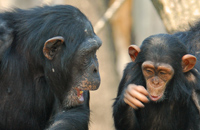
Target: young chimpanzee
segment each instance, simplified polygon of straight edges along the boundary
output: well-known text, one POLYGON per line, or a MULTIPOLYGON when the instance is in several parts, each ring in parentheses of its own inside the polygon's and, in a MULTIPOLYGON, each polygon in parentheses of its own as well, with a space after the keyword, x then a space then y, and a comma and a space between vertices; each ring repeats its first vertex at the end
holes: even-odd
POLYGON ((48 129, 52 130, 56 129, 63 130, 88 130, 89 117, 90 113, 89 108, 89 94, 88 90, 97 90, 100 84, 100 78, 97 58, 96 53, 102 43, 98 36, 94 33, 92 25, 85 15, 78 9, 69 5, 59 5, 55 6, 49 6, 39 7, 28 10, 15 9, 14 11, 0 13, 0 54, 1 58, 0 73, 0 130, 39 130, 48 129))
POLYGON ((194 68, 196 61, 196 57, 188 53, 188 49, 175 35, 163 34, 159 34, 148 37, 144 40, 140 48, 135 45, 131 45, 129 48, 129 54, 133 62, 128 64, 124 72, 124 74, 119 86, 117 97, 114 103, 113 108, 113 114, 114 118, 115 126, 117 130, 200 130, 200 119, 199 112, 196 106, 192 96, 194 91, 200 91, 200 81, 198 71, 194 68))

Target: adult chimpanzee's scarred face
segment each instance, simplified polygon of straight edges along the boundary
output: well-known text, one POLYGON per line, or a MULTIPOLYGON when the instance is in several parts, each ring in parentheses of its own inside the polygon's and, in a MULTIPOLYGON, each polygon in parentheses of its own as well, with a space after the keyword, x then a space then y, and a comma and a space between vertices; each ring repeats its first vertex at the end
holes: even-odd
POLYGON ((72 69, 73 76, 72 88, 71 93, 77 93, 75 97, 73 98, 76 98, 78 102, 82 102, 84 101, 83 94, 83 90, 97 90, 100 84, 100 80, 99 67, 98 60, 96 54, 97 49, 102 45, 101 41, 98 36, 94 35, 92 36, 94 37, 89 37, 85 39, 85 40, 81 45, 77 51, 79 52, 76 55, 75 63, 79 63, 80 64, 75 64, 73 68, 72 69), (81 64, 81 68, 80 66, 81 64), (78 96, 78 100, 77 98, 78 96))
POLYGON ((75 63, 78 63, 73 66, 73 74, 74 78, 73 83, 74 85, 72 86, 83 90, 97 90, 100 84, 100 80, 99 69, 98 60, 96 54, 97 49, 101 46, 102 43, 98 36, 94 35, 96 34, 91 34, 92 37, 90 37, 86 38, 84 42, 80 45, 75 56, 75 63), (81 64, 81 68, 80 66, 81 64))

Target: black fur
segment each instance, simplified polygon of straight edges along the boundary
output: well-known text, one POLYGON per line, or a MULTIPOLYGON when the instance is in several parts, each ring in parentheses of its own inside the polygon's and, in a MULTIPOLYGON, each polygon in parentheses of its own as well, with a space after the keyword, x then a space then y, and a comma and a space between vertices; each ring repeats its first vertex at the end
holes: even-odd
MULTIPOLYGON (((11 12, 6 12, 0 13, 0 28, 5 27, 8 31, 0 32, 0 44, 8 44, 2 41, 8 37, 13 41, 7 45, 9 46, 2 49, 4 53, 0 53, 1 57, 0 80, 0 130, 32 130, 55 129, 84 130, 88 130, 89 116, 89 92, 85 91, 84 93, 85 103, 75 106, 65 106, 65 102, 67 102, 66 96, 74 85, 73 85, 76 75, 74 71, 77 66, 78 69, 81 76, 86 69, 84 68, 92 63, 84 62, 84 57, 78 59, 76 56, 84 53, 78 52, 81 45, 91 41, 86 39, 97 39, 98 47, 93 49, 93 52, 85 56, 92 57, 100 46, 101 42, 96 35, 95 35, 91 24, 84 14, 78 9, 69 5, 59 5, 55 6, 49 6, 39 7, 27 10, 16 9, 11 12), (59 51, 53 60, 48 60, 43 54, 43 49, 45 41, 56 36, 62 36, 65 40, 59 51), (54 68, 56 72, 52 73, 52 68, 54 68), (88 32, 85 31, 86 28, 88 32)), ((85 45, 85 48, 90 48, 93 43, 85 45)), ((88 74, 93 73, 89 71, 88 74)))
POLYGON ((190 52, 188 45, 185 46, 180 39, 176 37, 177 35, 160 34, 158 35, 151 36, 144 40, 141 46, 141 51, 138 55, 135 62, 129 63, 124 71, 124 74, 119 86, 118 91, 117 97, 113 105, 113 114, 115 125, 116 130, 180 130, 200 130, 200 119, 199 112, 193 100, 192 95, 193 90, 198 91, 200 90, 200 83, 199 74, 195 68, 190 71, 186 73, 183 73, 181 64, 181 60, 182 56, 190 52), (155 102, 151 101, 143 105, 146 107, 135 110, 126 104, 123 100, 124 91, 128 85, 132 83, 146 87, 146 82, 142 73, 141 67, 142 63, 147 60, 155 62, 160 62, 170 64, 175 70, 173 78, 170 81, 165 91, 165 99, 160 102, 155 102), (189 80, 192 75, 195 79, 189 80))

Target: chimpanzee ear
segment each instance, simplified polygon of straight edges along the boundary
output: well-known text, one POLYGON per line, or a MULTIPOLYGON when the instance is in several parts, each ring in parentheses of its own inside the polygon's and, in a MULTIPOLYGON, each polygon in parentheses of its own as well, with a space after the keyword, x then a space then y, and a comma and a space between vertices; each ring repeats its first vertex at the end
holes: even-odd
POLYGON ((182 59, 182 66, 183 72, 187 72, 192 69, 193 69, 194 65, 195 67, 196 61, 196 57, 190 54, 187 54, 183 56, 182 59))
POLYGON ((50 60, 52 60, 57 53, 58 49, 58 46, 59 48, 61 44, 62 45, 64 41, 64 38, 61 36, 57 36, 52 38, 51 38, 46 41, 43 48, 43 53, 46 58, 50 60))
POLYGON ((140 48, 136 45, 130 45, 128 49, 129 53, 130 56, 133 62, 134 62, 137 56, 140 51, 140 48))

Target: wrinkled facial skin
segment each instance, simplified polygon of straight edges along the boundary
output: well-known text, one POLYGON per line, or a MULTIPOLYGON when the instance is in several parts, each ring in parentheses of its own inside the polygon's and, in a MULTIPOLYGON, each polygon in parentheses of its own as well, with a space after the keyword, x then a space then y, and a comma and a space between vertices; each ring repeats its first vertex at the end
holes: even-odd
POLYGON ((164 63, 156 63, 149 61, 145 61, 142 65, 142 71, 146 81, 146 84, 147 90, 149 94, 149 98, 153 101, 162 101, 164 97, 164 93, 167 86, 167 84, 172 78, 174 74, 174 70, 171 65, 164 63))
POLYGON ((68 104, 65 105, 69 106, 75 106, 84 102, 83 91, 88 90, 96 90, 99 88, 100 82, 99 66, 97 57, 96 56, 96 52, 100 47, 102 44, 102 42, 99 37, 94 34, 92 28, 91 30, 89 26, 85 31, 86 35, 89 35, 79 47, 75 56, 74 65, 72 69, 72 87, 68 94, 67 93, 68 97, 64 99, 66 99, 72 103, 68 104))
POLYGON ((98 50, 102 43, 98 36, 94 35, 94 37, 89 38, 84 41, 86 42, 83 42, 77 51, 78 51, 76 56, 75 63, 76 63, 73 68, 73 76, 74 74, 73 81, 73 88, 77 88, 83 90, 97 90, 100 84, 100 80, 99 67, 98 60, 96 55, 96 51, 98 50))
POLYGON ((87 42, 91 44, 89 46, 87 43, 82 45, 86 45, 78 47, 81 48, 78 52, 76 57, 75 64, 72 70, 73 74, 72 88, 71 89, 67 95, 68 97, 64 99, 68 99, 64 103, 66 107, 70 107, 78 105, 84 102, 83 91, 88 90, 96 90, 99 88, 100 82, 99 66, 96 54, 97 49, 101 46, 101 41, 96 35, 95 37, 87 39, 87 42))

